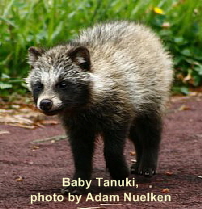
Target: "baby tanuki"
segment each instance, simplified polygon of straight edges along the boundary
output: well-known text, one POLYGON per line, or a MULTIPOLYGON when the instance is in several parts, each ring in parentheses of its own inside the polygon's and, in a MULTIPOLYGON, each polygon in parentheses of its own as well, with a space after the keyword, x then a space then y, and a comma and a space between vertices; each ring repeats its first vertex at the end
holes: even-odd
MULTIPOLYGON (((123 151, 126 138, 129 138, 135 144, 136 158, 137 162, 132 168, 136 174, 147 176, 152 176, 156 171, 162 126, 162 115, 164 111, 165 104, 169 97, 169 92, 173 77, 172 66, 172 60, 162 45, 159 39, 151 30, 144 26, 133 22, 121 21, 117 21, 97 25, 81 32, 79 36, 65 45, 59 45, 47 50, 35 47, 30 47, 29 52, 29 63, 31 66, 31 71, 26 79, 28 86, 33 94, 34 100, 38 108, 48 115, 58 114, 63 124, 68 136, 71 146, 75 168, 73 179, 77 179, 90 180, 92 171, 92 159, 95 139, 97 135, 101 135, 104 141, 104 153, 106 164, 112 179, 119 180, 125 179, 129 175, 129 171, 123 155, 123 151)), ((80 192, 82 188, 69 186, 65 191, 75 193, 80 192)))

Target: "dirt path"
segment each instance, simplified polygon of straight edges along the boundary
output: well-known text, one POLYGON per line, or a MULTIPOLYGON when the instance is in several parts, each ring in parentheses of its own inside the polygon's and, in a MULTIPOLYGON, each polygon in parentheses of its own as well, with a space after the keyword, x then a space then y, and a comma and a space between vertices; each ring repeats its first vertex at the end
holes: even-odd
MULTIPOLYGON (((63 196, 59 196, 63 178, 68 178, 72 176, 73 166, 70 149, 65 139, 54 143, 49 142, 40 144, 32 144, 33 140, 64 134, 62 127, 58 125, 45 127, 34 130, 27 130, 22 128, 0 125, 0 130, 8 130, 11 134, 0 134, 0 208, 5 209, 14 209, 18 208, 22 209, 31 208, 37 209, 41 208, 46 209, 81 208, 94 207, 110 209, 114 208, 118 209, 143 208, 164 208, 168 209, 173 208, 194 208, 192 209, 202 208, 202 105, 202 98, 190 98, 180 101, 172 102, 169 112, 165 120, 165 125, 160 155, 158 174, 152 180, 148 179, 136 178, 135 187, 129 186, 124 188, 116 187, 99 187, 95 177, 102 177, 109 180, 109 176, 105 171, 105 165, 102 152, 102 142, 97 143, 94 161, 94 165, 93 182, 88 193, 82 196, 78 204, 67 197, 62 202, 56 201, 37 201, 30 203, 32 196, 33 202, 36 198, 46 198, 46 200, 50 200, 55 197, 55 200, 62 200, 63 196), (87 196, 90 198, 89 193, 98 198, 97 202, 92 200, 86 201, 87 196), (131 194, 135 199, 128 200, 131 194), (100 195, 102 195, 101 201, 99 201, 100 195)), ((131 145, 128 141, 125 153, 129 164, 131 164, 131 158, 130 151, 132 151, 131 145)), ((131 175, 131 179, 135 176, 131 175)))

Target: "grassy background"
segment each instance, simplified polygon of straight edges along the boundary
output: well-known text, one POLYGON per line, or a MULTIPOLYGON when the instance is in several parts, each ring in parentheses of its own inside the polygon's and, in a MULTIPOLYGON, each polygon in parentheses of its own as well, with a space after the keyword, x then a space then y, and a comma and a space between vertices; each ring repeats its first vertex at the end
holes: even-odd
POLYGON ((1 0, 0 4, 0 90, 1 96, 7 96, 14 92, 25 93, 23 78, 27 75, 28 69, 26 62, 27 50, 29 46, 35 45, 48 47, 61 42, 64 42, 72 38, 82 29, 92 25, 97 22, 108 20, 134 20, 150 26, 159 34, 174 57, 175 71, 175 80, 174 91, 179 91, 186 94, 189 87, 196 87, 202 85, 202 0, 107 0, 10 0, 1 0))

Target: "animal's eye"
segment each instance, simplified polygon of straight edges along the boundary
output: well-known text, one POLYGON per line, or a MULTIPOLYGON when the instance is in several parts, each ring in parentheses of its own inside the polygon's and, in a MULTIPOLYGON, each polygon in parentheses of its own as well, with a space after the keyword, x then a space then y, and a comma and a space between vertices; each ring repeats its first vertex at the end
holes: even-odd
POLYGON ((58 88, 63 89, 67 87, 67 83, 65 81, 61 81, 61 82, 57 84, 58 88))
POLYGON ((43 88, 43 84, 39 82, 39 83, 34 84, 34 89, 41 90, 43 88))

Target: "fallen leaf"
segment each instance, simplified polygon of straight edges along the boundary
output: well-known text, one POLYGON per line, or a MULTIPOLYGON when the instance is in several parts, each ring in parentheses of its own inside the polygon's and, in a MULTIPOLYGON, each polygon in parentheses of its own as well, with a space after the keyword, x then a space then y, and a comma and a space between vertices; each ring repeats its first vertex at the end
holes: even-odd
POLYGON ((46 120, 42 121, 42 124, 45 125, 55 125, 59 124, 59 121, 55 120, 46 120))
POLYGON ((40 146, 35 146, 35 144, 32 148, 31 146, 32 151, 34 151, 40 148, 38 147, 40 146))
POLYGON ((18 181, 22 181, 24 178, 22 176, 18 176, 15 180, 18 181))
POLYGON ((190 72, 185 78, 184 76, 184 80, 185 82, 191 80, 192 78, 190 72))
POLYGON ((162 190, 162 193, 169 193, 171 191, 167 188, 166 188, 162 190))
POLYGON ((183 104, 183 106, 182 104, 178 110, 182 111, 185 110, 190 110, 190 107, 186 105, 183 104))
POLYGON ((166 172, 164 173, 169 176, 173 175, 173 172, 168 171, 166 172))
POLYGON ((0 130, 0 135, 3 134, 9 134, 11 133, 7 130, 0 130))
POLYGON ((194 97, 198 96, 199 93, 197 92, 189 92, 189 96, 194 97))
POLYGON ((131 156, 135 156, 135 152, 133 151, 131 151, 130 154, 131 156))
POLYGON ((19 109, 20 107, 20 105, 16 104, 14 104, 10 107, 13 109, 19 109))
POLYGON ((65 135, 57 135, 57 136, 45 138, 43 139, 38 139, 33 141, 33 143, 41 143, 50 142, 53 143, 50 141, 54 141, 52 140, 57 141, 58 141, 66 139, 68 137, 65 135))
POLYGON ((26 125, 16 124, 7 124, 9 125, 23 128, 30 129, 32 130, 36 128, 36 126, 33 126, 29 125, 31 126, 26 125))
MULTIPOLYGON (((23 101, 18 102, 17 100, 14 102, 4 102, 0 109, 0 123, 3 123, 7 125, 16 126, 29 129, 33 129, 35 128, 43 125, 43 123, 42 123, 47 117, 36 109, 33 105, 26 104, 26 101, 24 101, 25 103, 21 102, 23 101)), ((58 123, 54 121, 50 122, 47 122, 47 126, 48 124, 52 125, 58 123)), ((44 124, 46 123, 45 121, 44 124)))

